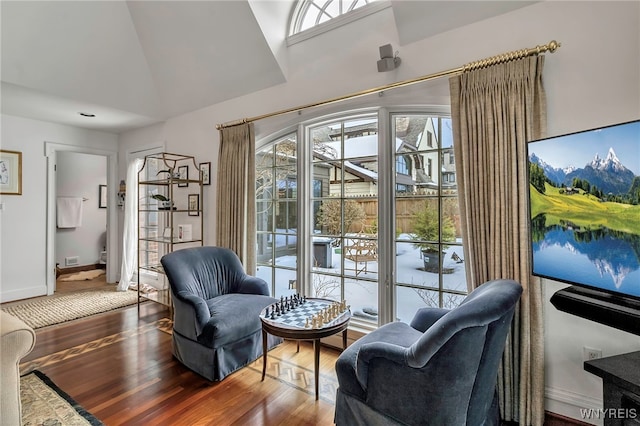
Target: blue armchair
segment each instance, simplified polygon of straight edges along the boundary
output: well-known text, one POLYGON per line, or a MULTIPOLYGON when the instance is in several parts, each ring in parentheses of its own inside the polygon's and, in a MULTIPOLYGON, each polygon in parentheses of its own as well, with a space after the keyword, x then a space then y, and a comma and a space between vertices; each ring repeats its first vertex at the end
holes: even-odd
MULTIPOLYGON (((211 381, 218 381, 240 368, 262 356, 262 339, 259 312, 277 300, 269 296, 269 290, 265 280, 245 274, 238 256, 229 249, 217 247, 197 247, 180 250, 164 255, 161 260, 170 285, 174 308, 174 321, 172 339, 173 354, 182 364, 211 381)), ((268 346, 269 350, 280 343, 282 339, 269 335, 268 346)))
POLYGON ((336 369, 339 385, 336 402, 335 420, 336 426, 349 425, 489 425, 500 424, 496 388, 497 373, 516 305, 523 290, 517 282, 509 280, 496 280, 485 283, 468 295, 456 309, 424 308, 417 312, 410 325, 400 322, 387 324, 356 341, 341 354, 336 363, 336 369))

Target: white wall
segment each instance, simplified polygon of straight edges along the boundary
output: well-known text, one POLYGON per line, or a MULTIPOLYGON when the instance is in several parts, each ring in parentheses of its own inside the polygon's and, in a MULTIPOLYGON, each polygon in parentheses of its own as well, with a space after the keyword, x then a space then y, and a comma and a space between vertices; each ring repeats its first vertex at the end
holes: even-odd
POLYGON ((99 262, 101 251, 106 250, 106 236, 107 212, 106 208, 100 208, 98 198, 99 185, 107 185, 107 159, 103 156, 90 154, 70 152, 59 152, 57 156, 57 163, 56 182, 57 196, 78 197, 87 198, 83 204, 82 217, 82 226, 74 228, 56 228, 56 248, 55 259, 62 269, 66 267, 65 258, 77 256, 79 260, 78 265, 92 265, 99 262))
POLYGON ((0 196, 3 207, 0 211, 0 302, 4 302, 47 294, 46 279, 46 257, 47 169, 44 145, 45 141, 63 144, 113 150, 117 145, 117 136, 109 133, 93 131, 8 115, 0 115, 2 149, 22 151, 22 167, 23 189, 21 196, 0 196))
MULTIPOLYGON (((212 161, 215 176, 219 140, 215 124, 304 104, 457 67, 469 62, 506 52, 558 40, 563 46, 554 54, 547 54, 544 76, 548 107, 548 135, 555 135, 639 118, 640 111, 640 2, 617 2, 545 1, 519 10, 406 45, 399 44, 391 8, 357 22, 287 48, 287 83, 246 96, 221 103, 167 121, 155 136, 166 141, 166 150, 196 155, 199 161, 212 161), (403 64, 391 73, 377 73, 378 46, 388 43, 397 46, 403 64)), ((640 349, 639 337, 558 312, 547 302, 545 306, 545 352, 547 409, 574 418, 580 418, 579 408, 597 408, 602 401, 601 380, 582 370, 582 346, 601 348, 605 356, 640 349)), ((447 105, 439 86, 432 90, 414 85, 410 90, 402 90, 399 102, 408 104, 447 105)), ((300 116, 292 115, 256 122, 256 134, 264 136, 298 120, 306 119, 317 113, 304 111, 300 116)), ((215 242, 214 223, 215 204, 213 186, 206 193, 205 222, 207 226, 207 243, 215 242)), ((121 150, 148 143, 148 138, 129 133, 121 137, 121 150)), ((543 284, 546 300, 563 285, 545 280, 543 284)), ((375 96, 347 103, 352 107, 389 100, 375 96)), ((328 113, 339 107, 318 109, 328 113)))

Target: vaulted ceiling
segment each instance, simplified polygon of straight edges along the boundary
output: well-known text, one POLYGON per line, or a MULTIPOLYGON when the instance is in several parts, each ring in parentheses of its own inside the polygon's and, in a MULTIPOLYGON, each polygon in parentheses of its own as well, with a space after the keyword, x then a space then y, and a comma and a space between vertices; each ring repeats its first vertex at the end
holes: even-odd
MULTIPOLYGON (((176 1, 3 1, 1 5, 1 104, 3 113, 82 127, 118 132, 151 124, 210 105, 286 82, 286 76, 274 52, 283 45, 294 0, 176 1), (97 116, 89 122, 77 112, 93 113, 97 116)), ((401 45, 524 6, 533 2, 480 1, 393 1, 392 6, 401 45)))

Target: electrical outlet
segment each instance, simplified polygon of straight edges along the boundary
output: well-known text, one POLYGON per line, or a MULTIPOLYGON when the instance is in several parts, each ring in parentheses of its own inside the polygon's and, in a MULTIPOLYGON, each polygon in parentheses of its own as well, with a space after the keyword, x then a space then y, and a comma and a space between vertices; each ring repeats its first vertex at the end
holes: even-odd
POLYGON ((588 361, 597 359, 602 358, 602 351, 603 350, 594 348, 586 347, 587 346, 583 347, 583 357, 584 361, 588 361))

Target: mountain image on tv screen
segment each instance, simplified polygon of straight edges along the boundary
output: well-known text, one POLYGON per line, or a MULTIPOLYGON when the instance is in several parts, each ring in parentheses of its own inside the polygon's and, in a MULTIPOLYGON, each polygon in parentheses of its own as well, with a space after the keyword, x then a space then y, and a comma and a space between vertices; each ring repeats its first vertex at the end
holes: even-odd
POLYGON ((634 297, 640 299, 640 120, 531 142, 528 144, 530 227, 531 235, 533 274, 552 279, 634 297))

